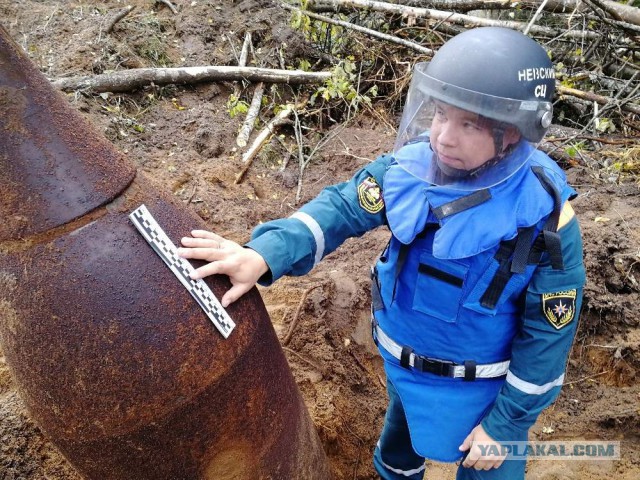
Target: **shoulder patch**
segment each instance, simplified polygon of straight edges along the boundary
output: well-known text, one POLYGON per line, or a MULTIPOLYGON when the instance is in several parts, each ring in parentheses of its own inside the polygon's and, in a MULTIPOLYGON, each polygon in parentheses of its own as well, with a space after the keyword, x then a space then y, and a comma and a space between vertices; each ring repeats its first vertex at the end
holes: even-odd
POLYGON ((544 315, 548 322, 556 329, 560 329, 569 324, 575 316, 577 289, 570 290, 551 293, 543 293, 541 296, 541 304, 544 315))
POLYGON ((373 177, 368 177, 359 184, 357 188, 359 204, 366 212, 373 214, 379 213, 384 208, 384 203, 380 187, 377 182, 373 177))

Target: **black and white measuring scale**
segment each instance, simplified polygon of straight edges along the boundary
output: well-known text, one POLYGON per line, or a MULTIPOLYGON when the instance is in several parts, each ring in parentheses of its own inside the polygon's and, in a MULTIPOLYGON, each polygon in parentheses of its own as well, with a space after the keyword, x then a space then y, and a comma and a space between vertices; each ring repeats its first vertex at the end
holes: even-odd
POLYGON ((190 277, 190 273, 195 270, 187 260, 178 256, 176 247, 159 225, 144 204, 131 213, 129 217, 137 229, 154 250, 166 264, 194 298, 224 338, 228 338, 234 328, 235 324, 219 301, 205 282, 201 279, 195 280, 190 277))

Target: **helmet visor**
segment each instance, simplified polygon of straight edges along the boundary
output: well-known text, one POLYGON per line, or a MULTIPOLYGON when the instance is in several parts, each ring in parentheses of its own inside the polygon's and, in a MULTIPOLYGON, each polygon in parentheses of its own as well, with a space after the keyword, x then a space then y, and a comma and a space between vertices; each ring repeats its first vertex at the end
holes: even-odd
POLYGON ((518 128, 518 112, 526 112, 530 115, 538 102, 528 102, 482 94, 443 83, 425 74, 426 62, 416 65, 406 101, 398 135, 394 148, 394 157, 403 168, 413 175, 429 183, 464 190, 476 190, 493 186, 507 179, 525 164, 534 149, 523 137, 518 128))

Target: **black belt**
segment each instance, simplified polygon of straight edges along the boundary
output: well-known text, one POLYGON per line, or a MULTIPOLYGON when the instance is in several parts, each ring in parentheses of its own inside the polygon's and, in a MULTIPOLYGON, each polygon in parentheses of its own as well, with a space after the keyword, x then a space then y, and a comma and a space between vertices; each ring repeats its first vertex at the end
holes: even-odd
POLYGON ((394 357, 400 361, 400 365, 408 369, 413 368, 422 372, 427 372, 435 375, 452 378, 461 378, 467 381, 471 381, 477 378, 494 378, 501 377, 507 374, 509 364, 509 360, 495 363, 478 365, 474 360, 466 360, 461 364, 446 360, 439 359, 416 354, 411 347, 399 345, 393 340, 378 326, 376 321, 372 318, 372 326, 374 339, 377 343, 394 357))

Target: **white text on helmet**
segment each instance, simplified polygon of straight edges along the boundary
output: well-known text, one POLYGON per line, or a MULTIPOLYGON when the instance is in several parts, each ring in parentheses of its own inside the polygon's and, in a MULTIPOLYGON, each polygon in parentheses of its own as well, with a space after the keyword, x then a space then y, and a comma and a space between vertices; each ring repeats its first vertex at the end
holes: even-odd
POLYGON ((529 81, 541 79, 555 79, 555 70, 552 68, 526 68, 518 71, 518 81, 529 81))
POLYGON ((546 84, 540 84, 535 87, 534 91, 534 95, 539 98, 544 98, 546 95, 546 84))

